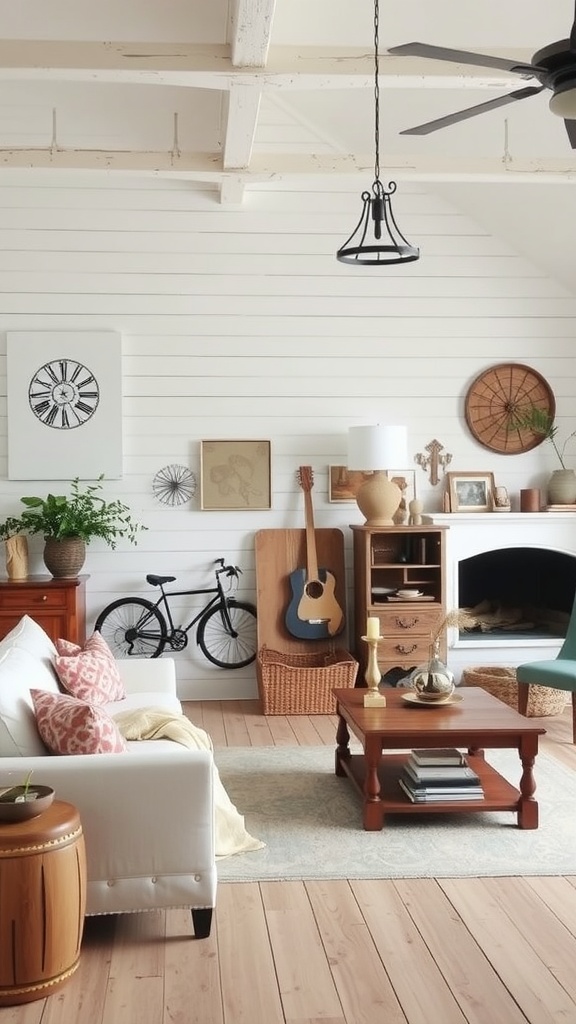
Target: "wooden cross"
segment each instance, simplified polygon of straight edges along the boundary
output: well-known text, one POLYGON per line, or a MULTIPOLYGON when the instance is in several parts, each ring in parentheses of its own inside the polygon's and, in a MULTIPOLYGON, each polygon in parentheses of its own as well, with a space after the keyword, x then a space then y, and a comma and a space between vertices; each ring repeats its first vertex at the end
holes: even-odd
POLYGON ((452 459, 452 454, 444 452, 444 447, 438 440, 434 439, 424 447, 429 454, 427 457, 424 453, 417 453, 414 460, 425 470, 429 468, 430 472, 429 477, 430 483, 434 486, 439 483, 439 467, 446 468, 450 463, 452 459))

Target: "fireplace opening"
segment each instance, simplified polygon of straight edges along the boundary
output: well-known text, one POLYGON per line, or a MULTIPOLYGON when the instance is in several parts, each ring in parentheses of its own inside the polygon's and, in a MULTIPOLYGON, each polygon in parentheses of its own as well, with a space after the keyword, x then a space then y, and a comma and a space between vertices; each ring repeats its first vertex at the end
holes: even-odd
POLYGON ((576 589, 576 558, 569 554, 547 549, 519 547, 492 550, 461 560, 458 566, 458 607, 468 609, 475 620, 474 628, 460 632, 461 639, 481 636, 485 633, 487 638, 509 640, 512 634, 518 639, 530 639, 565 636, 576 589))

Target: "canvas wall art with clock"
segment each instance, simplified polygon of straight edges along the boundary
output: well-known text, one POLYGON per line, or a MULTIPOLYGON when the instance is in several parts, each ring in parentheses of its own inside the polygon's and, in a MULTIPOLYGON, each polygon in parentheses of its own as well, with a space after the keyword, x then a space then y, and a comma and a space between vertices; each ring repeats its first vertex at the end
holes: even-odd
POLYGON ((17 480, 95 479, 102 474, 107 478, 120 478, 122 474, 122 399, 121 336, 116 332, 7 332, 8 479, 17 480))

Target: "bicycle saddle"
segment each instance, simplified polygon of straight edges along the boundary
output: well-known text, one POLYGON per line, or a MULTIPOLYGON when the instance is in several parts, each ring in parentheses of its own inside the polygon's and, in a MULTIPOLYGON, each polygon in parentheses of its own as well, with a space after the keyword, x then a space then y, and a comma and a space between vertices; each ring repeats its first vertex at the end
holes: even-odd
POLYGON ((157 586, 176 581, 176 577, 172 576, 165 576, 147 575, 146 580, 149 584, 153 586, 157 586))

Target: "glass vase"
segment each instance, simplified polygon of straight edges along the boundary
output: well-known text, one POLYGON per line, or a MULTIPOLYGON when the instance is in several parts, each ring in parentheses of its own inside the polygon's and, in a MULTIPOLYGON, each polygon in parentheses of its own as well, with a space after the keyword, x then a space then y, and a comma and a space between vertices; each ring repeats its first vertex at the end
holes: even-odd
POLYGON ((451 696, 455 688, 455 678, 452 672, 440 657, 440 639, 438 638, 431 645, 429 658, 427 662, 414 669, 410 678, 411 686, 423 700, 444 700, 451 696))

